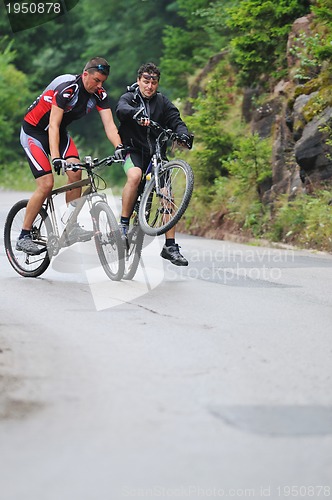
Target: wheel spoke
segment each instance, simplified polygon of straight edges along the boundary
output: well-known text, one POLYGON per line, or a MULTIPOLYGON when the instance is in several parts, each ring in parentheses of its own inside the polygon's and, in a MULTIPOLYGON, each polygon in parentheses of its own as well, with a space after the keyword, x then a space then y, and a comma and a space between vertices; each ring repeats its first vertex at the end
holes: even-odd
POLYGON ((95 242, 98 255, 104 270, 108 277, 113 280, 119 280, 122 278, 124 271, 124 251, 120 232, 114 215, 110 207, 105 202, 100 202, 95 205, 93 209, 93 215, 97 228, 97 232, 95 236, 95 242))
POLYGON ((47 215, 46 211, 42 208, 34 221, 31 233, 32 238, 35 243, 40 246, 40 252, 36 255, 29 255, 22 251, 16 250, 16 243, 20 234, 24 219, 28 200, 22 200, 13 206, 8 215, 5 223, 4 238, 6 253, 10 263, 17 273, 23 276, 30 277, 36 277, 42 274, 47 268, 50 262, 50 258, 47 249, 48 236, 52 231, 51 224, 47 215))
POLYGON ((159 173, 159 178, 160 192, 157 194, 154 180, 147 185, 143 194, 141 208, 139 213, 141 226, 144 232, 151 235, 163 234, 174 226, 182 216, 189 203, 193 188, 193 175, 190 166, 182 160, 174 160, 165 164, 159 173))

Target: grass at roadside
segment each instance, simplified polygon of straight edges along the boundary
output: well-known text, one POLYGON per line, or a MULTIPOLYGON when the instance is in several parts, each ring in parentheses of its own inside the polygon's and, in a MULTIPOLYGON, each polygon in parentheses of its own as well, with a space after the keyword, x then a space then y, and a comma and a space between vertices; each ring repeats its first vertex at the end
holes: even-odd
POLYGON ((254 192, 245 191, 241 192, 228 183, 229 191, 217 192, 213 190, 212 195, 201 187, 196 187, 194 195, 183 219, 180 224, 182 229, 188 233, 220 239, 227 238, 229 234, 239 238, 243 242, 253 239, 293 245, 302 248, 332 252, 332 189, 321 189, 312 194, 299 193, 297 197, 290 199, 288 195, 281 195, 270 205, 265 205, 260 202, 254 192))
POLYGON ((27 162, 20 161, 12 165, 0 166, 0 186, 2 189, 18 191, 33 191, 35 188, 35 182, 31 174, 30 168, 28 166, 27 162))

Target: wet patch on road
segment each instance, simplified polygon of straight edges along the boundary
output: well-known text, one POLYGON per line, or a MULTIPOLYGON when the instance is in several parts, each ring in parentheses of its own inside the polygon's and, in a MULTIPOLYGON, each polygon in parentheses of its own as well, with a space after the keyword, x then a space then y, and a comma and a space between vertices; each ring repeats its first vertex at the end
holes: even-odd
POLYGON ((259 405, 255 406, 239 405, 233 406, 222 406, 210 407, 209 410, 212 415, 222 420, 225 424, 246 432, 272 436, 319 436, 332 434, 332 406, 308 405, 275 405, 267 406, 259 405))
POLYGON ((37 411, 43 408, 44 406, 40 401, 26 400, 14 396, 15 392, 21 388, 24 381, 22 377, 8 373, 8 369, 11 365, 11 357, 12 353, 11 349, 6 346, 5 342, 1 338, 0 349, 0 420, 20 419, 24 418, 37 411))

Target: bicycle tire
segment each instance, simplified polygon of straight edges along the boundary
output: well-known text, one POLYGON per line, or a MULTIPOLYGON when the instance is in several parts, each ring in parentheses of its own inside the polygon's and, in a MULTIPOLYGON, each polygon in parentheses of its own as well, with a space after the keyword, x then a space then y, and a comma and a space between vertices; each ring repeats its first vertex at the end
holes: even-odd
POLYGON ((144 233, 141 229, 138 222, 138 215, 136 214, 132 217, 131 222, 127 236, 127 247, 125 251, 125 269, 123 279, 128 280, 132 280, 136 274, 139 264, 141 256, 143 245, 144 237, 144 233))
POLYGON ((163 234, 169 230, 180 220, 188 206, 192 195, 194 184, 194 177, 193 172, 189 164, 182 160, 171 160, 163 165, 159 173, 159 178, 161 190, 165 196, 158 197, 156 194, 156 186, 154 176, 147 184, 143 193, 140 205, 139 214, 139 222, 142 229, 145 233, 151 236, 155 236, 163 234))
POLYGON ((124 272, 124 248, 118 224, 116 219, 111 209, 107 203, 101 201, 95 204, 92 209, 91 214, 94 222, 95 230, 95 243, 99 259, 106 274, 111 280, 118 281, 122 279, 124 272))
POLYGON ((51 260, 47 248, 49 236, 53 231, 51 222, 46 210, 42 207, 39 212, 33 223, 31 233, 33 241, 40 246, 42 253, 38 255, 29 255, 22 251, 16 250, 16 243, 22 228, 27 204, 29 200, 25 199, 18 202, 11 208, 7 216, 4 227, 4 244, 7 257, 11 265, 17 273, 24 277, 37 277, 44 273, 49 266, 51 260))

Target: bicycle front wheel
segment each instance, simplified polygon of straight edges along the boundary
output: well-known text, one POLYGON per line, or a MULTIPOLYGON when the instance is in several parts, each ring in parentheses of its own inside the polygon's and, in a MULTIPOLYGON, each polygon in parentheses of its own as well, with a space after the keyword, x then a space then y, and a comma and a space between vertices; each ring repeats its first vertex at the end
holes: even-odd
POLYGON ((124 269, 124 248, 118 224, 112 211, 108 204, 104 202, 98 202, 92 209, 92 217, 94 220, 96 232, 95 233, 95 243, 98 255, 103 268, 106 274, 111 280, 118 281, 123 277, 124 269))
POLYGON ((146 186, 142 196, 139 213, 139 222, 142 229, 148 235, 155 236, 163 234, 172 228, 181 218, 189 204, 193 190, 194 182, 194 178, 192 170, 189 164, 182 160, 173 160, 164 164, 160 170, 159 174, 160 192, 158 196, 156 192, 156 185, 154 176, 146 186))
POLYGON ((47 248, 49 236, 52 232, 52 225, 45 209, 41 208, 34 221, 31 231, 32 240, 40 247, 40 253, 36 255, 30 255, 22 251, 16 250, 16 244, 22 228, 27 205, 29 200, 21 200, 14 205, 9 212, 6 219, 4 229, 4 244, 8 260, 17 273, 25 277, 37 277, 44 273, 50 263, 50 259, 47 248))
POLYGON ((125 253, 125 269, 123 279, 128 280, 132 280, 136 273, 138 268, 141 256, 144 238, 144 234, 140 227, 138 221, 138 217, 136 213, 131 219, 129 230, 127 236, 127 241, 125 253))

